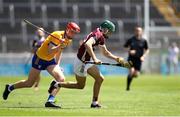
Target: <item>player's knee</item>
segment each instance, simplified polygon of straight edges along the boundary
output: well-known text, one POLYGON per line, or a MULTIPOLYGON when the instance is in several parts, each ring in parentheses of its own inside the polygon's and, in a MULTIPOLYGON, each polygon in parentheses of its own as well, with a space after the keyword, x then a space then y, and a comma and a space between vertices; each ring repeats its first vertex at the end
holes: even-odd
POLYGON ((78 83, 78 89, 84 89, 85 85, 84 83, 82 84, 78 83))
POLYGON ((104 77, 102 76, 98 78, 97 77, 96 81, 98 84, 102 84, 103 80, 104 82, 104 77))
POLYGON ((66 79, 62 78, 61 77, 60 82, 64 82, 65 80, 66 79))
POLYGON ((139 76, 136 74, 134 74, 133 77, 137 78, 139 76))
POLYGON ((56 78, 56 80, 59 82, 64 82, 65 81, 65 77, 59 76, 61 75, 56 75, 57 80, 56 78))
POLYGON ((104 81, 104 77, 101 77, 100 79, 100 83, 102 83, 104 81))
POLYGON ((138 77, 139 73, 135 72, 133 75, 133 77, 136 77, 134 78, 138 77))

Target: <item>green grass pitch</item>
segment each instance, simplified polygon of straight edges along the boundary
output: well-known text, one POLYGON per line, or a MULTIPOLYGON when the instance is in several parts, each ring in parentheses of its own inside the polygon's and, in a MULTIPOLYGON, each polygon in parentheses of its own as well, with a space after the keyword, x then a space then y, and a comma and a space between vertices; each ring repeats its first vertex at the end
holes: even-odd
MULTIPOLYGON (((57 103, 62 105, 62 109, 50 109, 43 107, 48 95, 47 91, 50 81, 53 79, 49 77, 44 77, 41 79, 39 91, 34 91, 33 88, 17 90, 13 91, 10 95, 7 101, 2 100, 2 95, 5 83, 13 83, 26 77, 19 77, 21 78, 13 77, 0 77, 0 92, 1 96, 0 101, 0 116, 62 116, 125 116, 172 116, 176 115, 180 116, 180 76, 176 75, 177 76, 145 75, 140 75, 139 78, 133 80, 132 85, 130 91, 125 91, 126 83, 126 76, 106 76, 101 91, 100 98, 100 102, 104 108, 98 109, 91 109, 90 106, 92 95, 92 91, 93 79, 90 77, 87 78, 86 86, 83 90, 67 89, 62 89, 60 93, 56 96, 57 103)), ((75 80, 75 78, 70 76, 65 79, 68 80, 75 80)))

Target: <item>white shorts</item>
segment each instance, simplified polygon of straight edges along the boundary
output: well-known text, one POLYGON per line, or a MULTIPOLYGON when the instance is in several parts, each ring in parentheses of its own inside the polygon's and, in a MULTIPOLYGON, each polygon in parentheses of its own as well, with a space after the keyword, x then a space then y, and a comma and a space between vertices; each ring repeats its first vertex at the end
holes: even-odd
POLYGON ((91 66, 92 68, 93 64, 85 64, 80 60, 76 57, 74 63, 74 73, 79 76, 84 77, 88 76, 87 75, 87 71, 91 66))

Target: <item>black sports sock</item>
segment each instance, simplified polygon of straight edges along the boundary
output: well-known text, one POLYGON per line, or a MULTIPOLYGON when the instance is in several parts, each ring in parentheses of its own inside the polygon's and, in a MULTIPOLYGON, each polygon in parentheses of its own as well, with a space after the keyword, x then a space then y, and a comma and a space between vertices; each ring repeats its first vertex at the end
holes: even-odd
POLYGON ((130 90, 130 85, 132 81, 132 78, 130 74, 127 76, 127 86, 126 90, 130 90))
POLYGON ((93 101, 98 101, 98 97, 93 97, 93 101))

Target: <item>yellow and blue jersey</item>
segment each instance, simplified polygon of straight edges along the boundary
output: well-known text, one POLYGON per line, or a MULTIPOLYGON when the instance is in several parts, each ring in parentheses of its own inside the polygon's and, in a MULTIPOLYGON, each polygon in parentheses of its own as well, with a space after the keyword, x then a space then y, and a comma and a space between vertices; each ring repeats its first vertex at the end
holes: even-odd
POLYGON ((62 46, 66 46, 65 47, 69 45, 72 41, 71 39, 64 38, 65 32, 66 31, 53 31, 55 32, 51 33, 52 34, 48 36, 43 43, 40 48, 39 47, 36 53, 37 56, 41 59, 47 61, 51 61, 56 56, 57 52, 48 53, 48 45, 51 43, 56 46, 58 46, 62 44, 64 45, 62 46))

